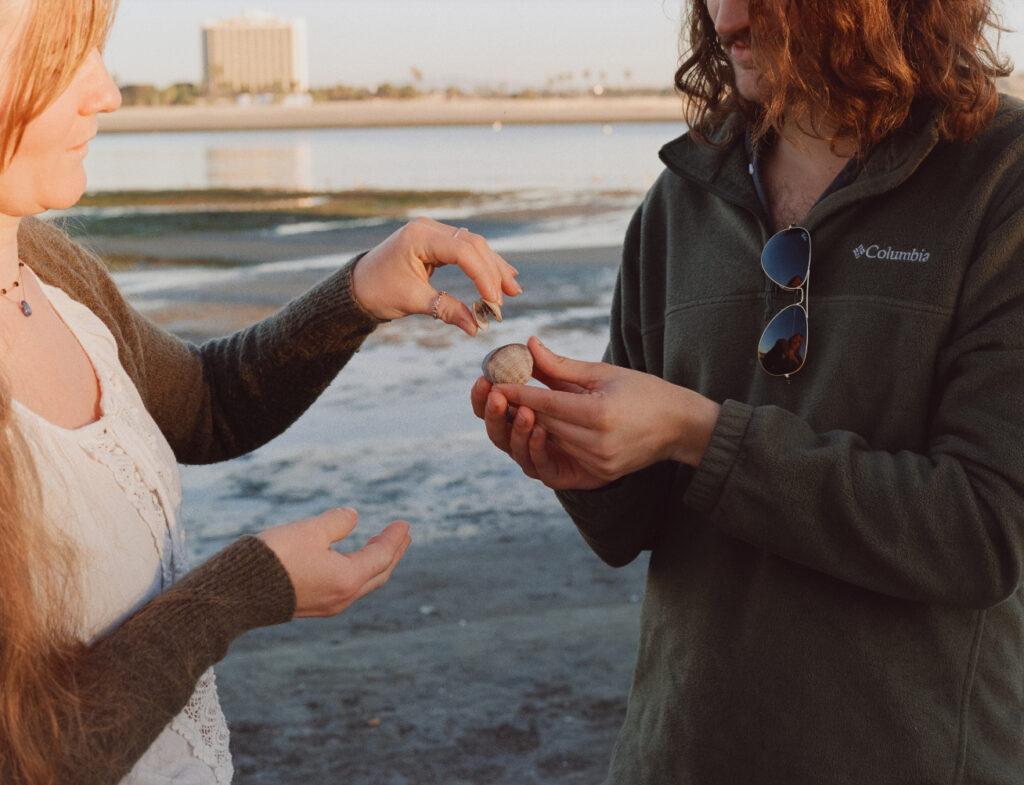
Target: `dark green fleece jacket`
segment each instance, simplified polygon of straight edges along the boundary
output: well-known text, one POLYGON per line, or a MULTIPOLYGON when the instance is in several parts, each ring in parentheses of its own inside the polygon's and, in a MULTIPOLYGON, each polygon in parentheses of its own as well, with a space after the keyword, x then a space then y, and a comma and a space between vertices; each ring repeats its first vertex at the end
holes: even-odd
POLYGON ((629 226, 613 308, 607 361, 657 375, 724 403, 708 452, 697 470, 662 462, 597 491, 561 493, 563 503, 594 550, 614 566, 650 551, 640 647, 625 724, 614 752, 609 782, 618 785, 800 785, 967 785, 1024 783, 1024 196, 1024 104, 1005 97, 991 126, 970 144, 941 141, 931 120, 913 124, 874 149, 854 181, 819 200, 802 222, 812 235, 807 362, 790 382, 763 373, 756 360, 756 344, 767 319, 794 296, 766 284, 758 256, 770 233, 753 186, 742 138, 721 152, 697 146, 686 135, 662 149, 666 169, 629 226))

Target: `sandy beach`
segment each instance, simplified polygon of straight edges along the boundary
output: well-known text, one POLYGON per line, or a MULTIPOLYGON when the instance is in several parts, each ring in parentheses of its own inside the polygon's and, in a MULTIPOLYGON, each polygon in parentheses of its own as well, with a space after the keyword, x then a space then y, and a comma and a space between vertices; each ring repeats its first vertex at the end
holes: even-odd
POLYGON ((532 99, 453 97, 438 95, 412 99, 373 99, 318 103, 307 106, 259 105, 212 105, 149 107, 123 107, 114 113, 98 117, 101 133, 167 131, 402 126, 573 123, 605 123, 677 121, 682 115, 680 98, 670 96, 543 98, 532 99))
MULTIPOLYGON (((645 557, 622 569, 610 569, 589 550, 548 489, 524 477, 510 460, 489 446, 468 410, 468 390, 485 347, 479 340, 516 340, 537 329, 530 314, 578 307, 559 292, 576 278, 606 292, 618 259, 618 247, 508 253, 527 289, 488 338, 470 340, 425 318, 407 319, 376 332, 318 405, 278 441, 251 457, 212 467, 184 467, 185 519, 196 558, 201 559, 244 532, 299 518, 337 504, 353 505, 362 515, 352 548, 393 517, 411 521, 414 542, 389 584, 332 620, 304 620, 251 632, 237 641, 216 671, 221 698, 231 729, 237 784, 242 785, 544 785, 594 785, 601 782, 625 709, 638 637, 645 557), (413 363, 443 364, 436 374, 427 366, 423 383, 405 360, 386 359, 404 346, 413 363), (379 387, 381 398, 366 410, 360 390, 379 387), (398 385, 374 374, 407 366, 398 385), (416 391, 418 383, 429 385, 429 404, 416 391)), ((90 242, 100 253, 143 251, 180 260, 221 255, 229 246, 272 263, 221 281, 215 275, 183 286, 179 281, 204 273, 203 268, 180 267, 166 290, 152 288, 133 298, 150 316, 195 341, 235 329, 271 311, 327 272, 315 267, 297 272, 278 261, 325 254, 336 239, 329 235, 269 243, 245 233, 198 233, 164 240, 97 237, 90 242)), ((370 246, 391 230, 379 225, 349 239, 370 246)), ((572 334, 566 325, 538 332, 558 345, 572 334)), ((456 282, 448 288, 465 299, 468 292, 456 282)), ((598 353, 602 338, 588 339, 598 353)))
POLYGON ((222 704, 231 724, 237 783, 382 785, 594 785, 601 782, 624 711, 639 625, 640 563, 616 571, 598 562, 567 521, 549 538, 505 533, 482 546, 456 542, 413 545, 389 584, 336 619, 300 621, 251 633, 237 642, 217 671, 222 704))
MULTIPOLYGON (((252 632, 236 642, 217 670, 224 710, 230 721, 238 784, 347 783, 354 785, 591 785, 601 782, 624 714, 637 643, 646 556, 623 569, 608 568, 589 550, 548 489, 522 476, 515 464, 488 445, 464 467, 451 451, 467 449, 462 436, 451 442, 444 436, 468 410, 468 386, 476 372, 469 366, 453 391, 431 385, 438 414, 421 411, 423 438, 411 433, 400 449, 411 457, 395 465, 322 430, 325 409, 311 411, 310 439, 301 429, 285 438, 297 447, 247 462, 212 483, 255 512, 253 527, 294 518, 337 502, 357 507, 364 526, 377 527, 392 516, 410 519, 414 542, 389 584, 332 620, 305 620, 252 632), (464 535, 415 539, 423 527, 444 519, 464 535), (409 478, 408 462, 421 479, 409 478)), ((185 332, 214 331, 208 314, 245 319, 239 303, 286 296, 310 281, 284 273, 207 291, 200 302, 180 303, 161 314, 185 332)), ((377 333, 336 383, 343 387, 376 370, 375 347, 412 336, 426 348, 445 353, 474 342, 416 319, 403 322, 401 338, 390 328, 377 333)), ((588 277, 597 266, 615 264, 617 248, 508 255, 528 283, 537 265, 575 268, 588 277)), ((529 298, 507 307, 513 318, 493 340, 518 339, 515 314, 532 308, 529 298)), ((218 508, 220 501, 200 487, 189 502, 194 514, 218 508)), ((415 392, 376 408, 415 409, 415 392)))

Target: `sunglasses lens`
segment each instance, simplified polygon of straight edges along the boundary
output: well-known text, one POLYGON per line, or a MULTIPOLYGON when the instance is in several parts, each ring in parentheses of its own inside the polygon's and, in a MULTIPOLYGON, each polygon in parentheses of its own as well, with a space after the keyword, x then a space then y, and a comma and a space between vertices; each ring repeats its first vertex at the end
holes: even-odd
POLYGON ((766 274, 776 285, 790 289, 799 288, 807 278, 810 261, 810 237, 805 229, 798 227, 791 227, 775 234, 766 244, 762 252, 761 263, 766 274))
POLYGON ((807 345, 807 313, 801 305, 793 304, 785 308, 776 315, 764 330, 758 346, 758 358, 764 370, 769 374, 779 376, 794 373, 802 367, 806 355, 807 345))

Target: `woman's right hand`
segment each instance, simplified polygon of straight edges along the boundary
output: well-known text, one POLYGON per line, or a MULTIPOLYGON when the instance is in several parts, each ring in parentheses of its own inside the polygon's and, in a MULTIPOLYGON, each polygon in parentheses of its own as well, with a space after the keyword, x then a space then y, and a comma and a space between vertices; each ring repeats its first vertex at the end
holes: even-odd
POLYGON ((334 508, 312 518, 277 526, 256 535, 272 549, 283 565, 292 581, 296 596, 296 617, 326 617, 338 614, 357 600, 386 583, 411 541, 408 523, 401 521, 392 522, 379 534, 370 539, 364 547, 352 553, 338 553, 331 545, 345 538, 354 530, 359 516, 355 510, 347 508, 334 508))
POLYGON ((430 278, 438 266, 455 265, 472 280, 481 297, 501 306, 504 295, 515 296, 522 291, 514 279, 517 271, 495 252, 480 235, 426 218, 416 218, 394 233, 358 260, 353 271, 353 292, 360 306, 378 319, 392 320, 413 314, 433 315, 444 322, 455 325, 472 337, 479 329, 470 308, 454 297, 440 292, 431 285, 430 278))

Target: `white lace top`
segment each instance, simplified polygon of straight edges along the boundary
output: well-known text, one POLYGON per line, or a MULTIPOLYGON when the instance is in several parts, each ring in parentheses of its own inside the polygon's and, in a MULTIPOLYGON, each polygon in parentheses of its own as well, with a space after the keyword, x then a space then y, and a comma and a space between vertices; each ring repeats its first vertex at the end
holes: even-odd
MULTIPOLYGON (((53 307, 72 331, 88 355, 99 379, 102 418, 74 431, 58 427, 15 401, 14 411, 34 451, 42 485, 46 518, 62 529, 80 553, 83 569, 81 584, 83 603, 80 633, 87 643, 116 625, 187 572, 183 533, 178 515, 181 499, 180 475, 172 451, 142 403, 137 390, 118 360, 116 343, 106 326, 88 309, 57 288, 42 285, 53 307)), ((233 777, 226 722, 221 712, 212 669, 204 674, 184 711, 170 723, 120 785, 226 785, 233 777)))

